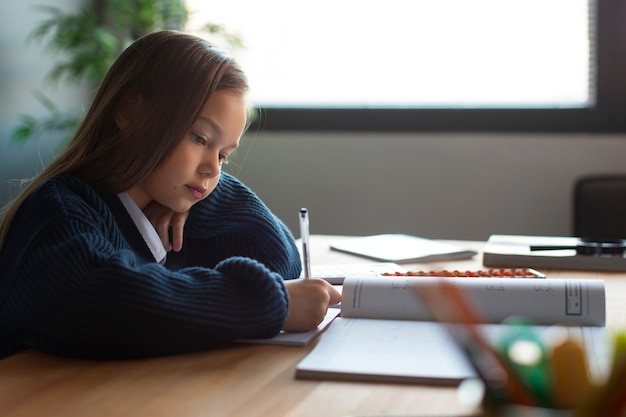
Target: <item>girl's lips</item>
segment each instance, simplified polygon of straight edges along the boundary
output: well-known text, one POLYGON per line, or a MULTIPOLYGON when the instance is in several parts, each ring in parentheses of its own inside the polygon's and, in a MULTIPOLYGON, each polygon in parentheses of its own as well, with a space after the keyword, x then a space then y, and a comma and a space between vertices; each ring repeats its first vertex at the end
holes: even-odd
POLYGON ((201 187, 191 186, 192 185, 187 185, 188 190, 189 189, 193 196, 199 199, 203 198, 203 197, 206 192, 206 188, 199 186, 201 187))

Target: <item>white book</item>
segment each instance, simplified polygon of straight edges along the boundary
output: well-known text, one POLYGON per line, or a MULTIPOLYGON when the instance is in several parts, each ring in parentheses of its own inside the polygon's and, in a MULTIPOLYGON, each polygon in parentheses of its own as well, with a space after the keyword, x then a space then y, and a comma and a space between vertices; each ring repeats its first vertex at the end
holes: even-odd
MULTIPOLYGON (((568 324, 583 326, 604 326, 606 318, 605 292, 604 281, 591 279, 524 279, 484 277, 472 278, 446 278, 446 282, 454 285, 463 290, 464 295, 486 323, 499 323, 511 316, 522 316, 539 325, 568 324)), ((420 285, 431 285, 443 279, 436 277, 389 276, 385 277, 347 277, 344 282, 342 294, 341 317, 352 318, 398 319, 406 320, 435 320, 424 304, 420 302, 413 289, 420 285)))
MULTIPOLYGON (((442 278, 422 277, 348 277, 344 282, 340 318, 335 319, 313 350, 296 367, 296 378, 336 379, 445 384, 457 384, 464 379, 475 375, 472 367, 443 324, 434 322, 432 315, 415 294, 414 286, 429 285, 442 278)), ((537 324, 536 329, 547 337, 553 334, 554 324, 568 324, 567 332, 577 332, 586 346, 586 351, 596 374, 602 374, 607 368, 608 361, 605 320, 605 294, 603 280, 482 278, 446 278, 446 282, 457 285, 485 322, 480 327, 490 340, 497 340, 508 327, 498 323, 511 316, 524 316, 537 324)))

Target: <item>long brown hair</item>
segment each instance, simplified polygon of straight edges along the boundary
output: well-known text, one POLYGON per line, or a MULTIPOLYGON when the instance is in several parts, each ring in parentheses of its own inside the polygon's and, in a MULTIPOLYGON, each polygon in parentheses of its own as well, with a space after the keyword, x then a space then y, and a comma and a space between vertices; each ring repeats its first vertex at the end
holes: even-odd
POLYGON ((22 202, 39 186, 48 179, 56 175, 71 174, 81 178, 96 188, 106 192, 119 193, 140 182, 168 156, 188 132, 209 96, 215 91, 228 89, 245 95, 248 88, 246 77, 234 60, 211 46, 206 40, 190 35, 173 31, 162 31, 147 35, 137 40, 124 51, 108 71, 83 121, 66 149, 40 174, 29 185, 20 195, 3 209, 4 218, 0 227, 0 250, 4 243, 11 223, 22 202), (115 121, 115 114, 125 102, 137 94, 141 96, 147 116, 135 121, 122 132, 115 121))

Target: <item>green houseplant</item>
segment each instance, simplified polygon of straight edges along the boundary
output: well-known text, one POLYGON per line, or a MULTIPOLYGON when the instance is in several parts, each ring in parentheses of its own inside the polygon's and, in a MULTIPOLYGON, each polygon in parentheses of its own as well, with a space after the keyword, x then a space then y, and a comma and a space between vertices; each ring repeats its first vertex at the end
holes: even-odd
MULTIPOLYGON (((38 6, 38 10, 47 17, 29 34, 28 42, 45 42, 45 48, 59 58, 47 76, 47 81, 54 84, 63 79, 71 83, 86 83, 89 88, 97 86, 117 56, 131 43, 139 37, 154 31, 167 29, 184 30, 188 14, 184 0, 86 0, 78 12, 68 13, 53 6, 38 6)), ((69 139, 80 121, 81 115, 64 113, 55 104, 54 99, 38 91, 36 95, 38 101, 49 111, 49 116, 40 119, 29 115, 21 115, 19 124, 13 131, 11 140, 16 143, 21 143, 46 133, 56 133, 69 139)), ((209 34, 222 37, 233 48, 242 47, 243 43, 237 35, 228 32, 222 25, 207 22, 201 29, 209 34)))

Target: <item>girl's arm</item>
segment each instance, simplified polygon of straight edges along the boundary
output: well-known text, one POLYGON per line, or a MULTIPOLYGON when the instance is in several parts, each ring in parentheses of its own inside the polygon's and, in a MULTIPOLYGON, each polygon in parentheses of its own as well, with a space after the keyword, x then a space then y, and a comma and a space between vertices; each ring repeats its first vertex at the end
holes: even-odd
POLYGON ((104 358, 137 357, 177 353, 217 346, 239 338, 259 338, 273 336, 283 328, 287 315, 289 298, 281 276, 264 265, 248 257, 232 256, 223 258, 211 268, 190 265, 174 269, 142 259, 123 236, 112 214, 96 193, 72 182, 68 184, 48 184, 23 205, 12 226, 7 243, 0 254, 0 326, 4 337, 13 339, 7 343, 61 355, 104 358))
POLYGON ((219 184, 210 196, 193 207, 185 224, 183 248, 180 254, 172 253, 168 254, 168 264, 181 266, 191 264, 211 266, 230 256, 243 256, 257 260, 286 279, 299 278, 301 271, 300 255, 293 236, 289 230, 250 189, 229 174, 222 174, 219 184))
POLYGON ((53 246, 33 248, 31 260, 23 266, 3 308, 3 317, 8 318, 9 328, 19 335, 26 346, 59 355, 95 357, 138 357, 177 353, 213 347, 241 338, 261 338, 274 336, 284 325, 288 309, 288 296, 281 277, 252 259, 232 257, 219 263, 214 269, 191 267, 174 272, 159 264, 138 262, 132 251, 115 249, 106 239, 87 233, 72 237, 66 236, 53 246))

